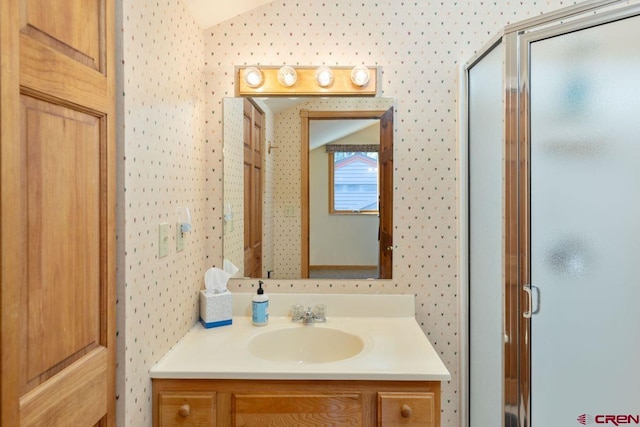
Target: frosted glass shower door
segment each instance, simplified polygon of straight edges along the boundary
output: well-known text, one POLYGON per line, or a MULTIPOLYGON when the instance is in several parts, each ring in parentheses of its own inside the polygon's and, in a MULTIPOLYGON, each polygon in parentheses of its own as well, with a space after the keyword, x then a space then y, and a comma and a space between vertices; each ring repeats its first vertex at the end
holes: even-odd
POLYGON ((530 42, 530 183, 531 283, 540 293, 534 292, 534 310, 538 309, 531 319, 531 426, 539 427, 602 424, 617 425, 629 415, 637 416, 640 411, 640 210, 640 16, 530 42))
POLYGON ((503 329, 502 263, 503 215, 503 130, 504 122, 503 99, 503 47, 499 44, 468 71, 469 111, 469 230, 470 236, 469 259, 469 291, 470 417, 473 427, 493 427, 502 425, 503 329))

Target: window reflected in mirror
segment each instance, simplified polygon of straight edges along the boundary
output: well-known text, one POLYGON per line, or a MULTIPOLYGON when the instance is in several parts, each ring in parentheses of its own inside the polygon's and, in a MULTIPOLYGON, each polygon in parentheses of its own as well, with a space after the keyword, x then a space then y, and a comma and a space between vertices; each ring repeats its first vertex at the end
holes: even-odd
POLYGON ((329 177, 329 211, 333 214, 349 214, 378 213, 379 184, 378 169, 378 155, 377 148, 375 152, 356 151, 352 152, 341 152, 335 151, 328 153, 329 177))

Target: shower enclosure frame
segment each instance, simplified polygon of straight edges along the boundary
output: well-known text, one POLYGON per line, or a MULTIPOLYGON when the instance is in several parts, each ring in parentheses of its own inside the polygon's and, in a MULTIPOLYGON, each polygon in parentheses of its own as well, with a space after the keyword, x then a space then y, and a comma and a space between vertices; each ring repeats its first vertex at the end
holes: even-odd
POLYGON ((502 356, 502 426, 519 427, 531 426, 531 345, 530 338, 531 318, 523 315, 534 303, 530 288, 530 229, 530 127, 529 102, 530 98, 529 47, 533 42, 634 16, 640 14, 639 1, 597 0, 584 2, 508 26, 491 39, 478 53, 460 67, 459 107, 460 139, 459 151, 460 233, 460 324, 461 427, 476 427, 471 419, 470 372, 471 357, 470 290, 470 197, 469 150, 470 132, 469 92, 470 70, 495 49, 502 50, 503 94, 502 174, 503 188, 502 305, 504 322, 503 327, 504 337, 502 356))

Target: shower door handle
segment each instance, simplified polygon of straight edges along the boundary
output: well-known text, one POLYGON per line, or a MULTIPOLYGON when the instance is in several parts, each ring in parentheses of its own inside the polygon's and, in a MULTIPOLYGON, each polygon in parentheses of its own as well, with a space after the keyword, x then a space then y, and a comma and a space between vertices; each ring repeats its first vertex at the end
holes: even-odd
POLYGON ((523 288, 528 297, 527 310, 523 312, 523 317, 528 319, 532 317, 533 314, 537 314, 539 311, 539 300, 540 296, 539 292, 539 288, 532 285, 524 285, 523 288), (535 304, 535 310, 534 307, 534 302, 535 304), (535 298, 533 297, 535 293, 535 298))

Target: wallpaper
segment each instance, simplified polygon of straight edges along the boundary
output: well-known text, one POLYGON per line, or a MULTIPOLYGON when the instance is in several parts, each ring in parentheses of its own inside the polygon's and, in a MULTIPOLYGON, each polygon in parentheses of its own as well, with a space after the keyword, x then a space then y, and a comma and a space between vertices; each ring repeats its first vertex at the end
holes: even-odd
MULTIPOLYGON (((275 204, 275 176, 277 172, 277 155, 281 150, 275 147, 269 154, 267 150, 263 156, 263 198, 262 203, 263 207, 262 252, 263 260, 262 264, 263 272, 262 276, 267 277, 270 271, 274 271, 276 247, 274 243, 276 233, 273 223, 275 204)), ((273 114, 269 114, 265 106, 261 106, 265 114, 265 137, 266 143, 276 147, 278 141, 275 135, 275 118, 273 114)))
POLYGON ((227 98, 223 106, 224 121, 223 125, 224 139, 224 146, 223 151, 225 160, 223 166, 224 185, 223 186, 224 213, 223 230, 224 248, 223 252, 226 259, 230 260, 239 270, 237 274, 240 278, 244 273, 244 191, 244 141, 243 137, 244 125, 243 100, 239 98, 233 99, 227 98))
POLYGON ((203 34, 188 11, 179 3, 172 1, 126 1, 122 2, 122 31, 119 36, 122 49, 118 83, 118 113, 120 117, 118 180, 120 190, 117 198, 119 217, 117 228, 118 247, 123 248, 118 255, 117 341, 118 355, 117 380, 117 426, 151 426, 151 383, 148 370, 197 322, 198 310, 197 292, 202 286, 204 272, 209 266, 222 261, 214 257, 214 235, 219 234, 220 224, 209 219, 223 207, 214 204, 210 188, 215 187, 220 191, 220 178, 222 171, 219 164, 212 164, 214 144, 205 137, 204 58, 203 34), (176 251, 176 223, 180 206, 189 207, 192 215, 192 231, 186 233, 186 248, 180 252, 176 251), (167 222, 170 228, 168 257, 158 258, 158 225, 167 222))
MULTIPOLYGON (((119 132, 118 197, 118 340, 117 425, 135 427, 151 425, 151 383, 148 370, 198 320, 197 290, 201 288, 205 269, 222 264, 223 214, 222 98, 234 95, 234 66, 248 64, 352 65, 363 64, 380 67, 380 95, 395 98, 394 278, 391 282, 269 280, 267 292, 411 293, 416 295, 416 318, 451 373, 452 379, 442 385, 442 426, 459 426, 458 297, 456 167, 456 99, 458 67, 505 25, 574 3, 556 0, 440 1, 276 1, 203 31, 180 1, 119 0, 121 29, 117 33, 122 50, 118 86, 118 107, 122 121, 119 132), (193 217, 193 230, 188 233, 184 252, 175 252, 175 224, 178 206, 189 206, 193 217), (168 222, 172 232, 169 256, 158 258, 158 224, 168 222)), ((231 290, 250 290, 255 283, 238 279, 231 290)), ((287 220, 274 208, 274 222, 287 220)), ((281 194, 272 194, 275 205, 281 194)))
MULTIPOLYGON (((276 1, 205 30, 207 95, 208 110, 219 110, 223 98, 234 95, 234 66, 255 64, 274 65, 352 65, 363 64, 381 67, 379 96, 395 98, 394 147, 394 279, 390 282, 342 281, 302 281, 290 279, 269 282, 267 292, 365 292, 412 293, 416 295, 416 318, 452 375, 451 381, 443 383, 442 400, 442 426, 449 427, 459 426, 459 393, 458 323, 457 214, 456 101, 458 66, 470 57, 504 26, 570 4, 564 1, 426 1, 416 2, 365 0, 358 1, 276 1)), ((293 232, 276 233, 276 257, 297 247, 299 219, 283 216, 275 206, 273 223, 293 232)), ((292 183, 289 194, 275 194, 294 203, 299 186, 297 173, 288 175, 283 171, 282 179, 292 183)), ((220 126, 214 119, 207 128, 211 139, 221 141, 220 126)), ((285 256, 275 264, 294 270, 299 267, 296 258, 285 256)), ((234 283, 235 289, 246 291, 253 288, 253 281, 241 280, 234 283)), ((299 115, 293 113, 292 124, 299 123, 299 115)), ((294 138, 292 129, 285 139, 294 138)), ((277 129, 278 144, 283 145, 277 129)))

